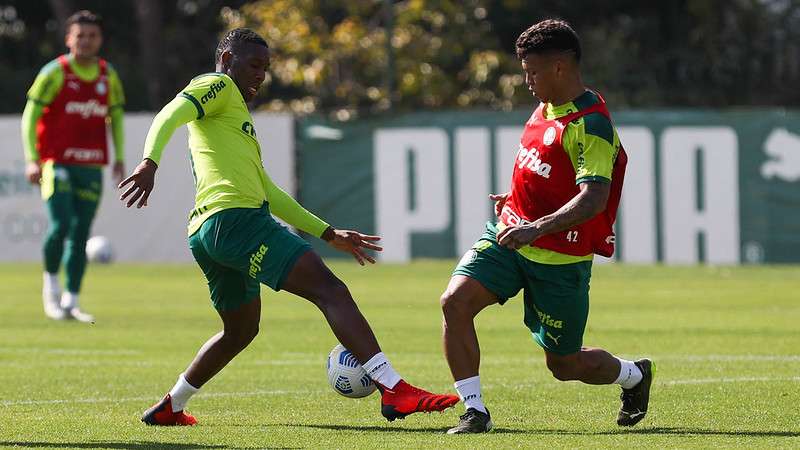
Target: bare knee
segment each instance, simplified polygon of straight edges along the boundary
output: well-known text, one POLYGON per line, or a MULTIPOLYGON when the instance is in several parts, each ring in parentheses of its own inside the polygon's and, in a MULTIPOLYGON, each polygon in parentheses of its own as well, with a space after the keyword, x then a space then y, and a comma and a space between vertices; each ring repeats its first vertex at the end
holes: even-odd
POLYGON ((259 331, 259 325, 258 321, 253 321, 255 322, 245 324, 232 328, 225 329, 223 333, 223 338, 232 346, 238 350, 241 350, 248 346, 255 338, 259 331))
POLYGON ((323 308, 338 304, 353 302, 352 296, 344 282, 333 276, 332 278, 319 285, 317 291, 311 299, 318 307, 323 308))
POLYGON ((446 324, 449 320, 466 319, 472 319, 475 314, 471 305, 470 302, 456 291, 452 291, 448 289, 440 296, 440 302, 445 322, 446 324))

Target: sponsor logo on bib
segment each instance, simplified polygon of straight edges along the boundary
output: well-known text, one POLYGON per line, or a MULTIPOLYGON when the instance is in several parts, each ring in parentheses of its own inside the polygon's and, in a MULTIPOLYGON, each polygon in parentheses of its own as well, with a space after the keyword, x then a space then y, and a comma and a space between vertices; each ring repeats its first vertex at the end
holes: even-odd
POLYGON ((543 143, 546 145, 550 145, 554 142, 556 135, 556 130, 555 128, 551 126, 545 132, 543 136, 543 143))
POLYGON ((76 114, 85 119, 89 118, 90 116, 101 117, 105 117, 108 111, 108 107, 99 103, 96 99, 92 99, 86 102, 80 102, 74 101, 68 102, 65 106, 65 112, 68 114, 76 114))

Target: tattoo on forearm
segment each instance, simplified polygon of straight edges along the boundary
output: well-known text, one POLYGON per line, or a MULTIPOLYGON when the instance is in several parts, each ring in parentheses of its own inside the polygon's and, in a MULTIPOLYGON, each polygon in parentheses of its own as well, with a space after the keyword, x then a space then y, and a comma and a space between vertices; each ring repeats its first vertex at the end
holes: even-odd
POLYGON ((539 230, 541 235, 549 234, 566 230, 589 220, 604 210, 608 195, 604 190, 600 191, 592 189, 587 189, 582 191, 554 213, 543 217, 535 222, 536 226, 539 230))

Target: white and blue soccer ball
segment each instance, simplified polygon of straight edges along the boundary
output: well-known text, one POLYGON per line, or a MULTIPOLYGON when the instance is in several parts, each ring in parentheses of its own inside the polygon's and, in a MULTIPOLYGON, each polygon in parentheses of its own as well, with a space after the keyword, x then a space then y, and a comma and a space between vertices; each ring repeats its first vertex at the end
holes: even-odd
POLYGON ((86 251, 87 259, 93 263, 108 264, 112 262, 114 258, 113 248, 109 239, 103 236, 93 236, 86 242, 86 251))
POLYGON ((339 343, 329 354, 327 360, 327 373, 330 386, 339 394, 351 398, 360 398, 368 396, 376 390, 376 387, 363 368, 352 353, 339 343))

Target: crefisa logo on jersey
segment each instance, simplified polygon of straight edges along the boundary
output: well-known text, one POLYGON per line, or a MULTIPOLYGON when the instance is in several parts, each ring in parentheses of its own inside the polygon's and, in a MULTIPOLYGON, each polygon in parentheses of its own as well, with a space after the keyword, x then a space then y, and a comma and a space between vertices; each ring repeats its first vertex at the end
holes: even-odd
POLYGON ((84 102, 73 101, 69 102, 65 105, 65 112, 68 114, 76 114, 85 119, 92 116, 99 117, 104 117, 108 114, 108 109, 107 105, 103 105, 94 99, 84 102))
POLYGON ((102 81, 101 81, 96 84, 96 85, 95 89, 97 94, 100 95, 105 95, 107 91, 107 89, 106 84, 102 81))
POLYGON ((226 85, 223 79, 219 81, 211 84, 208 92, 201 97, 201 103, 206 104, 210 100, 216 98, 216 94, 222 90, 226 85))
POLYGON ((555 128, 551 126, 552 127, 548 127, 543 136, 543 141, 544 145, 551 145, 555 140, 556 134, 556 130, 555 128))
POLYGON ((517 158, 518 166, 517 164, 518 169, 527 168, 542 177, 549 178, 552 168, 550 164, 541 162, 539 150, 535 148, 527 149, 520 142, 517 158))

